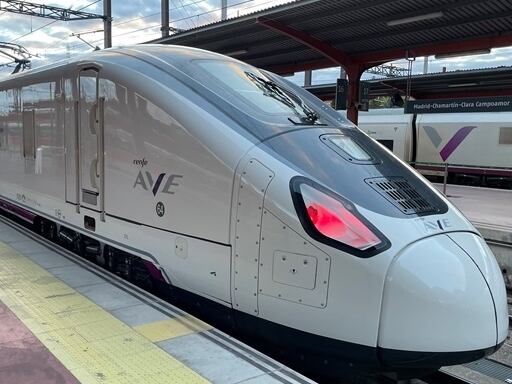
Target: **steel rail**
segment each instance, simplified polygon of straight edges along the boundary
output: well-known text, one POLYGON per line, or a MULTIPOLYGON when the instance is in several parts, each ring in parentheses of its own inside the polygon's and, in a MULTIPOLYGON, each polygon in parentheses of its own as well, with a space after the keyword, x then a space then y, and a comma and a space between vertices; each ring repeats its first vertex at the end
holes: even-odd
POLYGON ((512 248, 512 243, 492 239, 484 238, 487 244, 491 244, 499 247, 508 248, 512 248))
POLYGON ((430 384, 480 384, 475 382, 474 382, 452 373, 446 371, 441 368, 441 369, 434 373, 426 376, 419 379, 421 381, 430 384))

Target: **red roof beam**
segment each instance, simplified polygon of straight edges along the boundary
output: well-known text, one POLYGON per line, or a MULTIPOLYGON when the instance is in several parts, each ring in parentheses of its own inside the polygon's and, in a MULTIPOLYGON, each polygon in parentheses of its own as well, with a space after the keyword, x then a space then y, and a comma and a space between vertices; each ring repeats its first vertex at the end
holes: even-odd
MULTIPOLYGON (((317 38, 303 31, 294 28, 275 20, 271 20, 266 18, 258 18, 255 22, 288 37, 307 46, 320 53, 334 64, 343 66, 344 67, 349 80, 347 116, 351 121, 357 124, 358 116, 357 102, 359 97, 359 84, 360 78, 366 67, 361 62, 354 59, 341 50, 336 48, 328 43, 317 38)), ((281 69, 280 73, 283 73, 281 69)))
POLYGON ((346 66, 353 63, 353 59, 342 51, 325 42, 310 35, 304 32, 277 21, 264 18, 257 18, 256 23, 264 26, 281 34, 289 37, 296 41, 301 43, 322 54, 336 65, 346 66))
MULTIPOLYGON (((364 67, 369 68, 387 62, 408 57, 419 57, 438 54, 461 53, 503 47, 512 46, 512 34, 506 34, 508 35, 492 36, 461 41, 445 42, 434 43, 413 47, 405 47, 392 50, 382 51, 352 55, 351 60, 364 63, 364 67)), ((268 68, 270 70, 277 73, 288 73, 311 69, 318 69, 330 67, 333 60, 323 59, 308 62, 282 66, 278 65, 268 68)))
POLYGON ((288 74, 301 71, 308 70, 313 70, 326 68, 333 67, 332 61, 328 59, 317 60, 308 62, 280 65, 275 65, 264 68, 270 71, 279 74, 288 74))

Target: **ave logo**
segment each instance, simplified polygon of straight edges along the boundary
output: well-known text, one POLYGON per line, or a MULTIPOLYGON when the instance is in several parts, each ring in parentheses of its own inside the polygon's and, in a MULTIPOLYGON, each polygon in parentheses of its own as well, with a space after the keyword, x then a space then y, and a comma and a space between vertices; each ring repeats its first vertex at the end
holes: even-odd
POLYGON ((159 193, 172 194, 176 193, 175 192, 172 187, 178 187, 179 183, 176 181, 184 176, 183 175, 160 173, 156 178, 148 171, 143 172, 144 171, 140 170, 136 178, 133 188, 141 188, 147 191, 150 190, 155 197, 159 193))
POLYGON ((428 233, 436 233, 436 232, 448 230, 453 227, 452 222, 448 219, 432 220, 428 220, 424 218, 419 218, 415 220, 423 227, 423 229, 428 233))

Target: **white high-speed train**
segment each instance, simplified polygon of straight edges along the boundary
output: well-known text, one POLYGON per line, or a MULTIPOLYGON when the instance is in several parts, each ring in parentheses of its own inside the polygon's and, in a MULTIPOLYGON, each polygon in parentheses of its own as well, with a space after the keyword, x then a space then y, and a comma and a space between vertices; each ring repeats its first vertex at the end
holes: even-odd
POLYGON ((336 375, 348 367, 375 372, 414 372, 477 359, 495 351, 507 337, 508 321, 506 295, 501 272, 488 246, 467 219, 410 167, 306 91, 277 76, 224 56, 188 47, 146 45, 104 50, 7 78, 0 83, 0 199, 3 209, 34 225, 41 234, 61 242, 116 273, 141 284, 159 281, 219 310, 218 322, 234 320, 234 326, 296 356, 296 364, 306 370, 336 375))
MULTIPOLYGON (((410 162, 441 164, 446 163, 452 164, 449 169, 451 181, 460 183, 512 188, 512 112, 479 113, 405 114, 402 108, 391 109, 376 109, 360 113, 358 124, 359 128, 388 148, 401 159, 410 162)), ((426 175, 431 174, 432 168, 420 163, 416 168, 426 175)))

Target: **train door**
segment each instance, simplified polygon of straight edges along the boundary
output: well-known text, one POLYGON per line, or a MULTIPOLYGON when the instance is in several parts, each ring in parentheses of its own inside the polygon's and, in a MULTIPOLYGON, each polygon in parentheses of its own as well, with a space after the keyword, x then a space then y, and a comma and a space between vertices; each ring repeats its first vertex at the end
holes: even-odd
POLYGON ((79 203, 80 207, 91 209, 101 213, 103 220, 104 210, 104 151, 103 144, 104 140, 103 133, 103 99, 99 98, 98 90, 99 78, 99 71, 95 68, 88 68, 80 71, 79 76, 79 83, 78 130, 77 135, 79 139, 78 171, 79 203))

